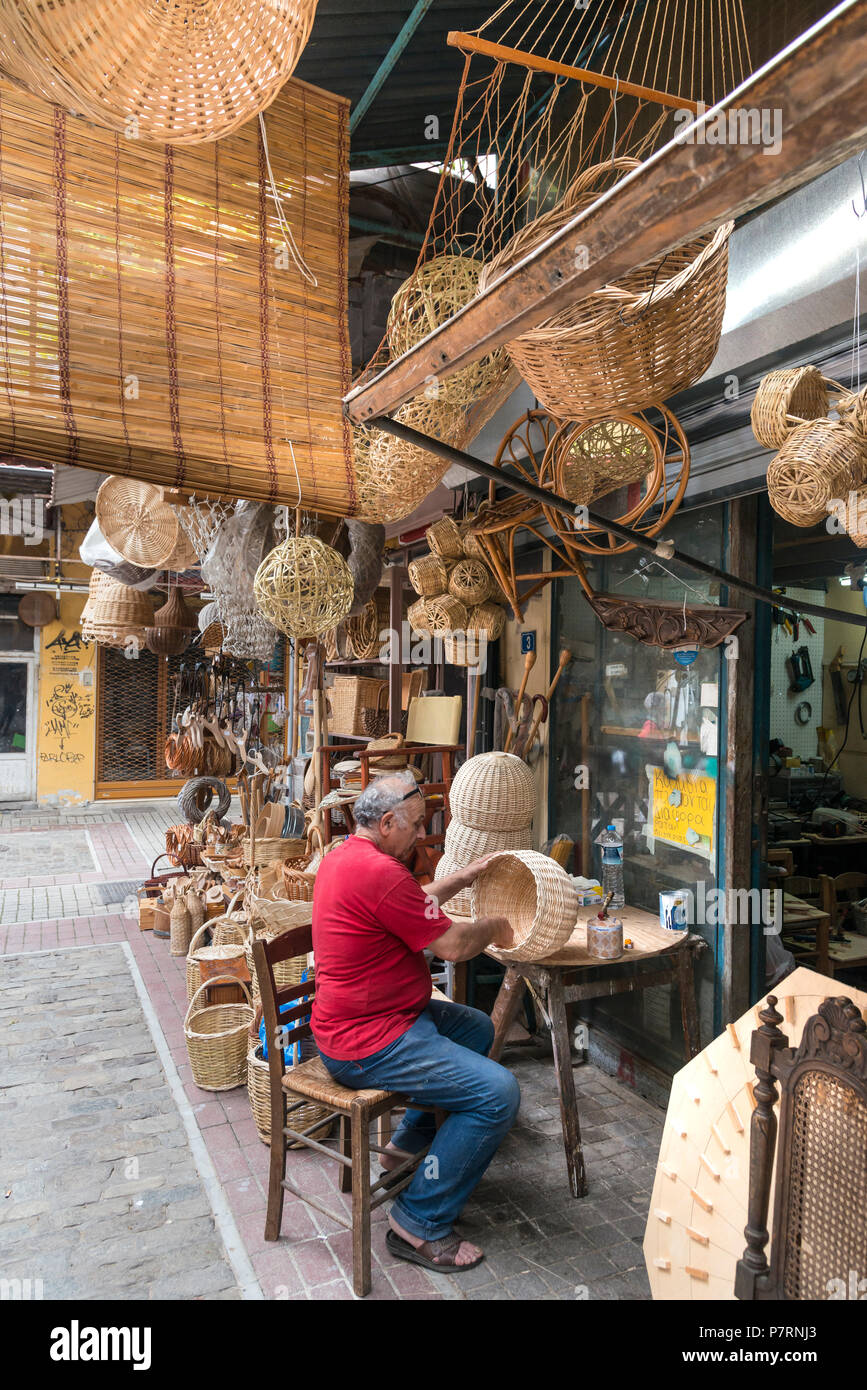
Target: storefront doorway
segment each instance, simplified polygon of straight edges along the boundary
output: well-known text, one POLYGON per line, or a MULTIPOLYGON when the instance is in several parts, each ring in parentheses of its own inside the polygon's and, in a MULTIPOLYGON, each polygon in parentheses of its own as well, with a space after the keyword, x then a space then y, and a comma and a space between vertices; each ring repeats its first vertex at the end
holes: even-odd
POLYGON ((36 660, 33 655, 13 654, 0 654, 0 801, 26 801, 35 798, 36 782, 36 660))

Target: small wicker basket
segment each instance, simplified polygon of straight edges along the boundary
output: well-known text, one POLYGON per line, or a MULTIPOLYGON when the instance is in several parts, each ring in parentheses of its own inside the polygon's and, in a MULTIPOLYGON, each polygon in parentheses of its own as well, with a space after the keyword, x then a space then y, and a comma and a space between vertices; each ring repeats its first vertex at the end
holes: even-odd
POLYGON ((849 493, 867 480, 867 445, 848 424, 821 418, 795 427, 768 468, 767 481, 769 499, 775 511, 795 526, 810 527, 824 520, 833 499, 847 500, 849 493))
POLYGON ((429 637, 431 633, 427 611, 427 605, 425 599, 419 599, 408 608, 407 617, 411 631, 422 637, 429 637))
POLYGON ((424 598, 436 597, 445 593, 450 587, 449 570, 442 557, 434 553, 430 553, 413 560, 408 566, 408 577, 415 592, 424 598))
POLYGON ((466 630, 468 615, 466 606, 448 593, 425 601, 425 620, 429 630, 433 634, 466 630))
POLYGON ((470 609, 482 604, 489 599, 494 591, 494 584, 489 570, 482 560, 477 558, 466 558, 457 562, 448 576, 448 592, 470 609))
POLYGON ((364 709, 378 710, 381 691, 388 683, 369 677, 337 675, 327 693, 331 709, 328 725, 330 733, 347 736, 364 735, 364 709))
POLYGON ((766 448, 780 449, 798 423, 827 417, 829 408, 829 397, 825 379, 818 369, 810 365, 776 370, 765 375, 761 380, 752 406, 750 419, 755 438, 766 448))
POLYGON ((513 944, 508 948, 497 948, 513 959, 528 961, 541 960, 561 949, 570 938, 577 922, 578 910, 577 893, 568 874, 550 857, 531 850, 501 852, 477 878, 472 889, 472 917, 494 916, 507 918, 513 931, 513 944))
POLYGON ((464 554, 464 549, 462 532, 452 517, 444 517, 427 529, 425 537, 431 550, 443 558, 449 560, 460 560, 464 554))
POLYGON ((209 1092, 227 1090, 245 1084, 246 1076, 249 1026, 254 1014, 249 989, 233 975, 218 976, 199 987, 190 1001, 184 1020, 184 1032, 194 1085, 209 1092), (239 1003, 197 1006, 197 1001, 202 991, 219 982, 242 987, 247 1003, 239 1003))
MULTIPOLYGON (((247 1064, 247 1084, 252 1114, 259 1136, 263 1143, 270 1146, 271 1114, 269 1064, 262 1056, 263 1046, 259 1043, 249 1049, 247 1064)), ((330 1112, 327 1107, 315 1102, 310 1102, 295 1109, 290 1117, 292 1128, 300 1132, 308 1131, 320 1119, 324 1122, 311 1132, 310 1137, 321 1139, 329 1133, 331 1127, 330 1112)), ((300 1149, 304 1146, 296 1142, 287 1144, 289 1148, 300 1149)), ((287 1066, 285 1075, 291 1076, 292 1068, 287 1066)), ((302 1062, 308 1059, 303 1056, 304 1043, 302 1043, 302 1062)), ((286 1094, 284 1090, 284 1117, 286 1104, 286 1094)), ((295 1096, 289 1096, 290 1104, 295 1096)))

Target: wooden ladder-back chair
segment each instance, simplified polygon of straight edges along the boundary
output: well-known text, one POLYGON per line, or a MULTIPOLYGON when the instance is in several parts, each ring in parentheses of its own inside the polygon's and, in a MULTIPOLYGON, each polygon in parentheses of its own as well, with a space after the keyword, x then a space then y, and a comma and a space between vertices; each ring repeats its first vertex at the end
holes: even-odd
MULTIPOLYGON (((384 1178, 371 1182, 370 1153, 383 1153, 383 1146, 370 1143, 370 1122, 410 1103, 407 1097, 387 1090, 347 1088, 335 1082, 318 1055, 285 1071, 284 1049, 313 1036, 309 1021, 315 990, 315 972, 305 983, 277 988, 273 973, 274 965, 312 951, 312 926, 304 926, 286 931, 272 940, 259 939, 253 943, 253 958, 258 980, 267 1037, 271 1108, 270 1174, 264 1239, 272 1241, 280 1238, 285 1191, 289 1191, 353 1233, 353 1287, 357 1296, 365 1297, 371 1290, 371 1211, 409 1185, 427 1149, 407 1158, 384 1178), (339 1190, 352 1195, 351 1221, 312 1194, 300 1190, 286 1179, 287 1142, 309 1148, 340 1164, 339 1190), (303 1132, 291 1128, 292 1113, 312 1101, 331 1110, 330 1116, 321 1116, 303 1132), (339 1118, 340 1132, 337 1150, 310 1136, 330 1121, 339 1118)), ((413 1109, 432 1111, 440 1120, 443 1112, 412 1102, 413 1109)))
POLYGON ((846 1297, 852 1270, 860 1281, 867 1273, 867 1027, 856 1005, 847 996, 827 999, 807 1022, 798 1047, 788 1047, 773 994, 760 1014, 761 1026, 752 1034, 751 1059, 757 1071, 751 1126, 747 1245, 735 1275, 735 1297, 753 1300, 823 1300, 846 1297), (776 1150, 773 1232, 769 1261, 765 1253, 769 1238, 767 1224, 776 1150), (780 1085, 779 1140, 774 1110, 780 1085))

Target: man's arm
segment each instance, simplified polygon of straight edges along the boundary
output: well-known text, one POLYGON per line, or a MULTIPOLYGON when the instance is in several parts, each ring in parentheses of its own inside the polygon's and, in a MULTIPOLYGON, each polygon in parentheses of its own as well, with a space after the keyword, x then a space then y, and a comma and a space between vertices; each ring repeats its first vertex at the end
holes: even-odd
POLYGON ((439 959, 453 963, 459 963, 471 959, 482 952, 490 944, 506 947, 512 945, 513 935, 510 925, 506 919, 498 917, 486 917, 471 921, 453 922, 442 935, 430 943, 429 947, 439 959))
POLYGON ((474 861, 466 867, 451 874, 423 885, 422 890, 426 895, 434 899, 439 906, 447 902, 458 893, 471 886, 481 871, 486 867, 493 855, 488 855, 474 861))

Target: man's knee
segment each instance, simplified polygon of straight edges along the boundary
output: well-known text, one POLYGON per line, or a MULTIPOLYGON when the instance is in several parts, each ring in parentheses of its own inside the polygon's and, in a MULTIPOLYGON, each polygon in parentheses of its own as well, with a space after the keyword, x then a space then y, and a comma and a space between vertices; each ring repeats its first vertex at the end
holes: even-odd
POLYGON ((498 1066, 496 1078, 491 1081, 487 1107, 490 1117, 495 1124, 510 1128, 517 1116, 520 1104, 520 1088, 514 1076, 503 1067, 498 1066))

